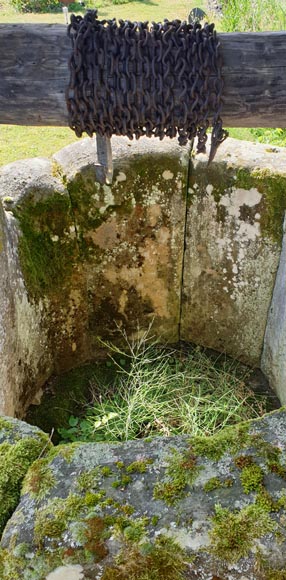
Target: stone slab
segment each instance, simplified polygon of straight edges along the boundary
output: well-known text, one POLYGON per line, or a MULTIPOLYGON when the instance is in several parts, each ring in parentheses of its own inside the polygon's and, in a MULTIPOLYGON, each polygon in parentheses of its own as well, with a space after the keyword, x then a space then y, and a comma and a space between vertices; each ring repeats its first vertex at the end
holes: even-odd
POLYGON ((271 304, 269 312, 265 336, 263 354, 262 353, 261 368, 269 381, 270 385, 277 394, 282 404, 286 406, 286 218, 284 224, 284 233, 282 250, 271 304))
POLYGON ((279 411, 254 421, 229 428, 212 438, 160 437, 117 444, 81 444, 60 446, 44 459, 34 463, 28 472, 23 486, 21 500, 3 533, 0 552, 1 580, 69 580, 74 575, 77 580, 145 578, 154 578, 176 580, 243 580, 261 580, 282 578, 286 568, 286 529, 285 525, 286 491, 285 475, 286 423, 286 411, 279 411))
POLYGON ((267 317, 280 256, 284 207, 286 203, 286 153, 284 149, 228 139, 219 149, 214 162, 209 167, 203 156, 197 156, 190 177, 186 233, 186 246, 184 264, 181 330, 181 338, 228 354, 254 366, 259 366, 267 317))

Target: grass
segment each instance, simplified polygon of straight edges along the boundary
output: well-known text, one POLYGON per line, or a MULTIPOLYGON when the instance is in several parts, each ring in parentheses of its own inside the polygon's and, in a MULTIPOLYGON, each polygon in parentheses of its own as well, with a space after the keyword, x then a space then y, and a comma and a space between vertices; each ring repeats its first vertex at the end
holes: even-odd
POLYGON ((130 343, 125 335, 127 348, 122 350, 110 344, 112 364, 117 368, 116 380, 112 386, 92 381, 91 388, 94 394, 92 404, 86 409, 84 417, 80 419, 73 417, 70 424, 70 429, 59 429, 60 433, 64 441, 74 440, 121 441, 157 435, 167 436, 185 433, 193 435, 213 435, 225 427, 244 420, 256 417, 266 411, 264 405, 253 399, 253 394, 246 388, 246 382, 249 371, 246 367, 223 356, 215 357, 198 348, 185 350, 173 350, 161 347, 146 333, 136 342, 130 343), (82 432, 80 428, 81 421, 83 425, 82 432))
MULTIPOLYGON (((103 19, 116 17, 117 18, 137 20, 161 21, 165 18, 174 19, 178 18, 183 20, 186 19, 193 6, 205 8, 205 0, 199 0, 195 2, 188 0, 177 0, 174 3, 169 0, 138 0, 129 2, 125 4, 114 4, 110 1, 103 2, 99 1, 89 2, 89 8, 99 8, 99 17, 103 19)), ((19 13, 12 10, 7 0, 2 0, 0 10, 0 22, 44 23, 57 23, 64 24, 64 18, 62 12, 45 14, 19 13)))
POLYGON ((223 16, 220 23, 221 29, 226 32, 232 32, 236 31, 243 32, 254 32, 276 30, 284 30, 286 25, 286 5, 285 0, 222 0, 222 8, 223 16))

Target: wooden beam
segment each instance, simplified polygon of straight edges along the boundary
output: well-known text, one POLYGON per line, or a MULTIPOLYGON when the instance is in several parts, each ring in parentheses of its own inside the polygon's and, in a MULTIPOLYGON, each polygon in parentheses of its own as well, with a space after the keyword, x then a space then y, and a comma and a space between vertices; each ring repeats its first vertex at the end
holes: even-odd
MULTIPOLYGON (((5 124, 49 126, 67 126, 67 115, 65 101, 65 91, 69 78, 67 63, 71 49, 65 25, 1 24, 0 29, 0 123, 5 124)), ((233 33, 220 35, 222 56, 224 61, 223 72, 225 85, 224 92, 224 105, 222 115, 225 126, 240 127, 286 127, 286 32, 274 32, 270 33, 233 33)))

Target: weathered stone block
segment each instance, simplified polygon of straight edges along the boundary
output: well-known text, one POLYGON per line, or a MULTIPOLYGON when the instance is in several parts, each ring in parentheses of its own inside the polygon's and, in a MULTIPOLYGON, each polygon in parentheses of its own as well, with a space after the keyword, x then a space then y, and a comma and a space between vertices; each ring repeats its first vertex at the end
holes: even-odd
POLYGON ((272 388, 277 394, 282 404, 286 406, 286 218, 284 224, 284 233, 282 249, 271 305, 269 312, 265 336, 263 353, 261 363, 261 367, 268 379, 272 388))
MULTIPOLYGON (((26 285, 25 274, 21 258, 21 249, 26 241, 17 216, 19 209, 25 197, 31 199, 42 194, 42 190, 46 190, 50 193, 52 189, 51 180, 48 175, 51 164, 46 160, 36 159, 25 161, 16 162, 2 168, 0 178, 0 195, 2 203, 0 210, 1 249, 0 254, 1 267, 0 272, 0 299, 1 303, 0 314, 0 365, 1 399, 0 410, 1 414, 21 416, 24 410, 31 401, 45 380, 51 375, 52 367, 51 353, 48 348, 48 332, 43 319, 43 296, 36 304, 29 298, 26 285)), ((28 214, 27 223, 32 218, 28 214)), ((34 272, 29 272, 32 277, 34 272)))
POLYGON ((72 444, 55 447, 47 457, 35 462, 28 471, 23 485, 21 500, 3 533, 0 554, 0 580, 85 580, 98 578, 104 580, 145 580, 149 578, 161 580, 208 580, 216 578, 222 580, 277 580, 284 577, 286 564, 286 536, 285 519, 286 497, 286 416, 285 411, 279 411, 258 420, 228 428, 213 437, 158 437, 151 440, 130 441, 122 444, 72 444))
POLYGON ((189 185, 189 203, 186 230, 186 249, 185 253, 181 329, 181 338, 227 353, 252 365, 259 366, 265 329, 281 248, 283 217, 286 205, 286 151, 281 149, 229 139, 220 147, 214 162, 208 167, 205 159, 201 155, 195 159, 189 185))
MULTIPOLYGON (((179 337, 180 302, 186 197, 186 187, 188 171, 188 150, 167 139, 162 144, 156 140, 143 139, 131 146, 129 140, 113 139, 114 178, 112 186, 98 184, 98 168, 95 163, 95 150, 93 142, 87 140, 63 149, 55 158, 65 176, 65 180, 70 196, 74 214, 78 246, 82 263, 80 269, 82 280, 80 293, 86 297, 85 317, 89 336, 89 356, 98 348, 97 338, 118 340, 118 327, 124 328, 129 336, 145 331, 152 321, 154 334, 174 343, 179 337)), ((77 336, 72 347, 77 350, 77 336)))

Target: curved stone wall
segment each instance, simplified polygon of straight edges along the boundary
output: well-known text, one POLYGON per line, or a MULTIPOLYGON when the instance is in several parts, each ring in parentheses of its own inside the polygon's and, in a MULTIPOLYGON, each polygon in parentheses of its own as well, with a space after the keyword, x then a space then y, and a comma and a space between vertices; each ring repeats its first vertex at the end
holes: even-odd
POLYGON ((173 142, 143 139, 135 144, 118 137, 113 140, 114 178, 112 186, 102 185, 102 170, 98 163, 93 140, 86 139, 65 148, 51 160, 37 159, 15 162, 3 168, 0 173, 0 331, 0 412, 20 417, 51 374, 62 372, 85 361, 102 356, 102 341, 120 341, 120 329, 125 329, 130 338, 152 326, 152 333, 169 342, 176 342, 180 338, 223 351, 259 367, 266 323, 281 250, 283 213, 285 209, 286 150, 229 140, 221 146, 215 162, 208 169, 205 157, 199 156, 192 167, 189 161, 189 151, 173 142))

